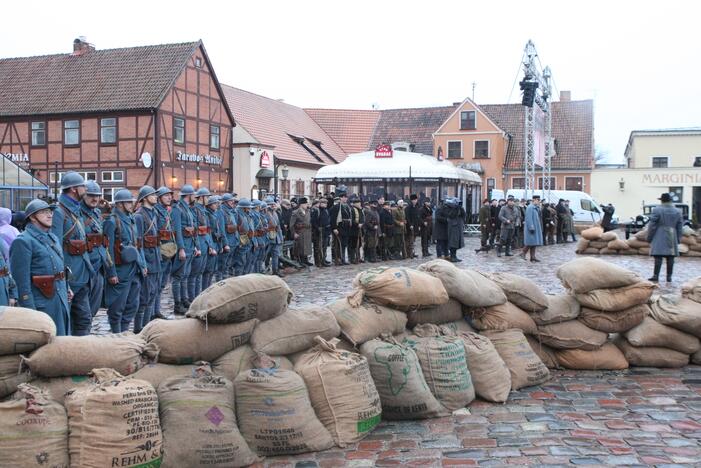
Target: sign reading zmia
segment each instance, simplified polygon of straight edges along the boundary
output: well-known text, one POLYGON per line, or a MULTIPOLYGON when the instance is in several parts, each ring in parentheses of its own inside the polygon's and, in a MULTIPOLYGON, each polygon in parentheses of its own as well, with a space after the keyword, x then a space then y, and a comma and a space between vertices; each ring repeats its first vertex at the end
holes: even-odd
POLYGON ((375 152, 375 158, 392 158, 393 156, 393 150, 391 145, 385 144, 380 144, 376 147, 375 152))
POLYGON ((180 161, 189 162, 202 163, 221 166, 224 160, 221 157, 208 154, 201 155, 199 154, 194 154, 184 153, 180 151, 176 153, 176 160, 180 161))

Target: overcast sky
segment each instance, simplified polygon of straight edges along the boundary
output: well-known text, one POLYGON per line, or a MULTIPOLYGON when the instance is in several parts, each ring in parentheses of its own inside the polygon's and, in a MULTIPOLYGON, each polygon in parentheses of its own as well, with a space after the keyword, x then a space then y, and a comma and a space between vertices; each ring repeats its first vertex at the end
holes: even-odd
POLYGON ((73 39, 82 34, 99 49, 188 41, 202 39, 221 82, 304 107, 369 109, 375 103, 382 109, 447 105, 472 95, 472 83, 476 82, 475 99, 479 105, 520 101, 517 81, 522 75, 519 65, 527 40, 534 40, 542 64, 551 66, 557 91, 570 89, 573 99, 595 99, 595 144, 613 160, 621 160, 630 131, 637 129, 701 126, 701 41, 699 34, 701 3, 674 1, 657 2, 625 1, 517 2, 381 1, 276 1, 222 2, 173 0, 166 2, 129 0, 118 2, 9 2, 3 5, 3 24, 0 56, 7 57, 71 52, 73 39))

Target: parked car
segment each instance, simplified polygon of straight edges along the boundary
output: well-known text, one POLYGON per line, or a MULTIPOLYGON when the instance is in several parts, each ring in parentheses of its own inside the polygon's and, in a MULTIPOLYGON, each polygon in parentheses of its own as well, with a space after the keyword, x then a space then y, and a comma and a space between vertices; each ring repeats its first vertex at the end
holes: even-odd
MULTIPOLYGON (((649 218, 656 206, 660 204, 647 204, 643 206, 643 214, 639 215, 634 218, 630 218, 629 222, 622 225, 625 229, 625 235, 626 239, 644 229, 649 221, 649 218)), ((675 207, 680 210, 682 214, 683 224, 686 225, 691 226, 691 221, 689 217, 690 210, 687 204, 676 203, 675 207)))

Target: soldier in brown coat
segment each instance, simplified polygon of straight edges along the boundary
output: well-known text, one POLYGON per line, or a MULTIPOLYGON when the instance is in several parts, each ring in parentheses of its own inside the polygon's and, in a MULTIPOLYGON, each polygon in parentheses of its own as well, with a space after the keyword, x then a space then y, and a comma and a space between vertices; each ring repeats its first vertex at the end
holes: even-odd
POLYGON ((312 254, 312 238, 310 212, 308 209, 308 201, 306 197, 303 197, 298 200, 298 208, 292 214, 290 220, 290 228, 294 233, 296 253, 300 263, 309 266, 314 265, 308 260, 308 256, 312 254))

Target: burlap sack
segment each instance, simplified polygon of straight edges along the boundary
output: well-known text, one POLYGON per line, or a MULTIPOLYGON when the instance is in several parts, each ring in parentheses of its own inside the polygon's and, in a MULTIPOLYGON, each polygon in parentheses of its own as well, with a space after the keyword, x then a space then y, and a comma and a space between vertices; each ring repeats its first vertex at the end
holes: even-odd
POLYGON ((696 278, 688 281, 682 285, 682 296, 695 302, 701 303, 701 276, 696 278))
POLYGON ((699 244, 689 246, 690 252, 701 252, 701 243, 697 243, 699 244))
POLYGON ((586 257, 573 260, 561 265, 557 270, 557 276, 566 288, 571 290, 575 293, 585 293, 593 290, 607 288, 614 288, 626 286, 640 282, 641 278, 633 272, 599 259, 586 257))
POLYGON ((556 350, 555 355, 558 362, 561 366, 567 369, 582 370, 620 370, 628 368, 628 362, 623 354, 615 344, 608 342, 598 349, 592 350, 573 349, 563 350, 556 350))
POLYGON ((608 243, 607 241, 599 240, 591 240, 593 241, 589 241, 589 248, 594 248, 600 250, 608 247, 608 243))
POLYGON ((652 302, 650 315, 658 322, 669 326, 701 338, 701 304, 675 294, 666 294, 658 297, 657 300, 652 302))
POLYGON ((510 302, 507 302, 503 304, 486 308, 477 308, 469 309, 468 315, 474 327, 479 330, 496 330, 519 329, 526 334, 535 334, 537 331, 537 326, 533 319, 525 312, 510 302))
POLYGON ((0 306, 0 313, 0 347, 0 355, 29 353, 46 344, 56 335, 56 327, 50 316, 42 312, 26 308, 0 306))
POLYGON ((188 310, 187 317, 195 318, 213 323, 239 323, 254 319, 265 321, 282 314, 286 309, 292 297, 292 292, 285 281, 274 275, 266 275, 254 273, 242 276, 231 277, 213 284, 195 298, 188 310))
POLYGON ((251 451, 238 430, 235 414, 234 391, 232 382, 220 376, 216 376, 203 369, 198 369, 192 376, 170 378, 160 384, 157 391, 159 400, 160 418, 163 435, 163 467, 244 467, 256 462, 260 459, 251 451))
POLYGON ((566 321, 575 319, 579 316, 581 308, 579 303, 573 295, 565 294, 558 295, 550 295, 546 296, 548 300, 548 306, 545 310, 531 314, 531 316, 537 325, 546 325, 552 323, 560 323, 566 321))
POLYGON ((650 310, 648 304, 641 304, 621 311, 608 312, 582 307, 580 316, 577 318, 587 326, 592 329, 607 333, 619 333, 627 331, 640 324, 647 315, 649 315, 650 310))
POLYGON ((529 345, 533 351, 540 359, 547 368, 552 369, 557 369, 561 368, 558 362, 555 354, 555 350, 546 345, 541 342, 536 338, 531 336, 526 336, 529 345))
POLYGON ((690 356, 690 359, 692 363, 697 365, 701 365, 701 349, 690 356))
POLYGON ((602 332, 591 329, 578 320, 573 320, 565 322, 540 326, 538 328, 538 339, 543 343, 555 349, 578 349, 593 350, 603 345, 607 339, 607 334, 602 332))
POLYGON ((651 252, 651 248, 649 247, 645 248, 639 248, 638 251, 639 254, 649 256, 651 252))
POLYGON ((690 250, 688 245, 682 244, 678 244, 678 250, 680 254, 680 255, 687 254, 690 250))
POLYGON ((420 419, 445 416, 449 413, 436 399, 431 392, 425 379, 416 353, 410 347, 400 344, 390 336, 383 335, 382 339, 375 339, 362 344, 360 348, 362 355, 367 359, 372 377, 381 400, 383 418, 389 420, 412 419, 420 419))
POLYGON ((578 301, 584 307, 606 311, 621 311, 647 302, 656 288, 655 284, 648 281, 642 281, 628 286, 610 289, 597 289, 585 293, 575 294, 578 301))
POLYGON ((604 232, 601 236, 601 240, 607 242, 618 240, 619 238, 616 232, 614 231, 606 231, 608 232, 604 232))
POLYGON ((607 247, 612 250, 628 250, 631 248, 626 241, 617 238, 614 240, 612 240, 608 242, 607 247))
POLYGON ((149 362, 155 362, 159 349, 155 343, 148 343, 140 336, 126 333, 113 335, 67 336, 59 336, 30 355, 25 361, 33 375, 44 377, 65 377, 75 375, 88 375, 94 368, 111 368, 123 375, 132 374, 149 362))
POLYGON ((318 336, 315 341, 317 345, 302 356, 295 364, 295 370, 303 379, 308 389, 311 402, 317 416, 329 432, 337 446, 342 447, 358 442, 371 432, 381 419, 381 408, 380 397, 374 384, 366 358, 359 354, 337 349, 335 344, 338 340, 329 342, 318 336))
POLYGON ((575 252, 579 254, 583 253, 588 247, 589 249, 590 241, 588 240, 580 237, 580 238, 577 243, 576 246, 575 252))
POLYGON ((88 384, 78 386, 66 395, 65 400, 69 424, 69 445, 71 466, 97 468, 117 466, 124 467, 143 467, 160 465, 162 454, 162 439, 158 408, 158 399, 155 389, 147 382, 124 377, 112 369, 95 369, 88 384))
POLYGON ((641 324, 626 332, 624 335, 630 344, 637 347, 663 347, 676 350, 685 354, 692 354, 701 349, 701 341, 696 337, 666 325, 659 323, 650 317, 645 317, 641 324))
POLYGON ((644 229, 640 231, 636 232, 634 236, 637 240, 648 242, 647 241, 648 232, 647 229, 644 229))
POLYGON ((272 368, 288 370, 293 370, 294 367, 291 361, 285 356, 271 356, 257 353, 248 345, 244 345, 224 354, 212 362, 212 369, 215 374, 220 375, 232 381, 242 372, 259 367, 259 364, 266 368, 272 368))
POLYGON ((548 304, 547 298, 538 285, 529 279, 519 275, 508 273, 491 273, 486 275, 499 285, 504 292, 508 301, 514 304, 523 310, 530 313, 544 310, 548 304))
POLYGON ((462 305, 459 301, 451 298, 447 303, 431 307, 412 310, 406 313, 408 319, 407 324, 408 328, 413 328, 417 325, 425 323, 438 324, 442 324, 461 320, 463 316, 462 305))
POLYGON ((146 325, 140 334, 147 342, 157 344, 160 350, 158 361, 162 363, 173 364, 191 364, 198 361, 204 361, 211 362, 227 352, 249 342, 253 330, 259 321, 255 319, 241 323, 229 324, 206 324, 198 319, 186 318, 179 320, 155 320, 146 325))
POLYGON ((485 331, 484 333, 490 340, 508 368, 511 375, 511 387, 514 391, 527 386, 539 385, 550 379, 550 373, 547 367, 533 351, 524 335, 520 330, 513 329, 504 331, 485 331))
POLYGON ((469 333, 474 333, 477 331, 470 325, 469 325, 465 318, 461 318, 461 319, 446 323, 440 325, 441 330, 444 335, 456 335, 462 332, 469 333))
POLYGON ((234 382, 236 401, 236 415, 241 433, 251 449, 261 456, 303 453, 325 450, 333 446, 334 442, 328 431, 317 418, 311 405, 306 387, 301 377, 292 371, 273 369, 251 369, 240 374, 234 382))
POLYGON ((385 333, 394 335, 404 331, 407 323, 407 317, 405 313, 376 304, 370 301, 363 301, 358 307, 352 307, 347 299, 343 298, 327 305, 332 311, 341 329, 342 335, 354 344, 361 344, 385 333))
POLYGON ((635 237, 631 237, 626 241, 629 247, 632 249, 649 248, 650 244, 646 241, 640 240, 635 237))
POLYGON ((156 390, 163 381, 176 377, 193 377, 198 369, 211 372, 211 367, 209 363, 203 361, 199 361, 190 365, 177 365, 157 363, 147 364, 129 377, 145 381, 151 384, 156 390))
POLYGON ((668 348, 660 347, 634 347, 624 338, 619 336, 614 342, 620 349, 631 366, 644 367, 676 368, 686 366, 689 361, 689 355, 668 348))
POLYGON ((440 328, 432 324, 418 325, 414 330, 417 337, 407 343, 416 353, 425 379, 432 393, 445 408, 451 411, 464 407, 475 399, 475 391, 467 365, 464 347, 461 339, 456 336, 441 336, 440 328))
POLYGON ((253 331, 250 342, 251 346, 255 351, 273 355, 285 355, 308 349, 313 346, 315 336, 320 336, 325 339, 331 339, 337 337, 341 331, 340 327, 331 309, 323 306, 313 306, 299 309, 290 309, 277 317, 264 322, 259 323, 253 331))
POLYGON ((698 246, 692 246, 695 248, 693 249, 689 248, 691 249, 684 255, 687 257, 701 257, 701 246, 699 246, 696 248, 698 246))
POLYGON ((688 236, 684 235, 681 239, 681 243, 688 246, 695 245, 699 244, 698 243, 697 238, 693 236, 688 236))
POLYGON ((590 228, 586 229, 581 232, 581 237, 582 237, 588 240, 599 240, 604 233, 603 227, 595 226, 590 228))
POLYGON ((434 276, 440 280, 450 297, 456 299, 464 305, 470 307, 488 307, 506 302, 506 297, 500 287, 493 281, 474 270, 461 270, 448 261, 437 259, 419 265, 417 269, 434 276))
POLYGON ((25 468, 36 467, 69 468, 68 435, 68 423, 65 409, 61 404, 53 400, 39 389, 28 384, 21 384, 15 398, 0 404, 0 466, 8 468, 25 468))
POLYGON ((637 249, 630 248, 631 249, 624 250, 620 250, 616 252, 621 255, 639 255, 637 249))
POLYGON ((617 255, 619 251, 610 249, 607 247, 604 248, 600 249, 599 252, 600 255, 617 255))
MULTIPOLYGON (((506 402, 511 388, 511 375, 507 366, 497 352, 492 343, 487 337, 471 332, 458 332, 456 336, 462 341, 472 382, 477 395, 486 400, 494 402, 506 402)), ((447 334, 445 328, 441 326, 443 334, 447 334)))
POLYGON ((590 247, 586 249, 580 254, 591 255, 597 255, 600 253, 600 249, 591 247, 590 247))
POLYGON ((355 292, 348 297, 349 303, 354 307, 360 306, 364 297, 370 298, 377 303, 390 306, 416 308, 437 305, 446 303, 449 298, 447 293, 440 280, 424 272, 408 268, 380 266, 371 268, 360 273, 353 279, 353 285, 355 292))
MULTIPOLYGON (((90 383, 88 376, 81 375, 79 376, 48 378, 38 378, 31 381, 31 385, 40 389, 52 399, 55 400, 63 405, 64 403, 65 395, 73 389, 82 385, 86 385, 90 383)), ((14 393, 13 398, 16 398, 18 394, 14 393)))
POLYGON ((18 354, 13 355, 8 355, 0 356, 0 380, 4 377, 13 376, 17 375, 21 372, 22 368, 22 356, 18 354))
POLYGON ((20 384, 29 382, 31 379, 31 375, 27 372, 22 372, 21 369, 22 357, 19 355, 7 355, 3 356, 0 356, 0 398, 3 398, 15 392, 20 384))

